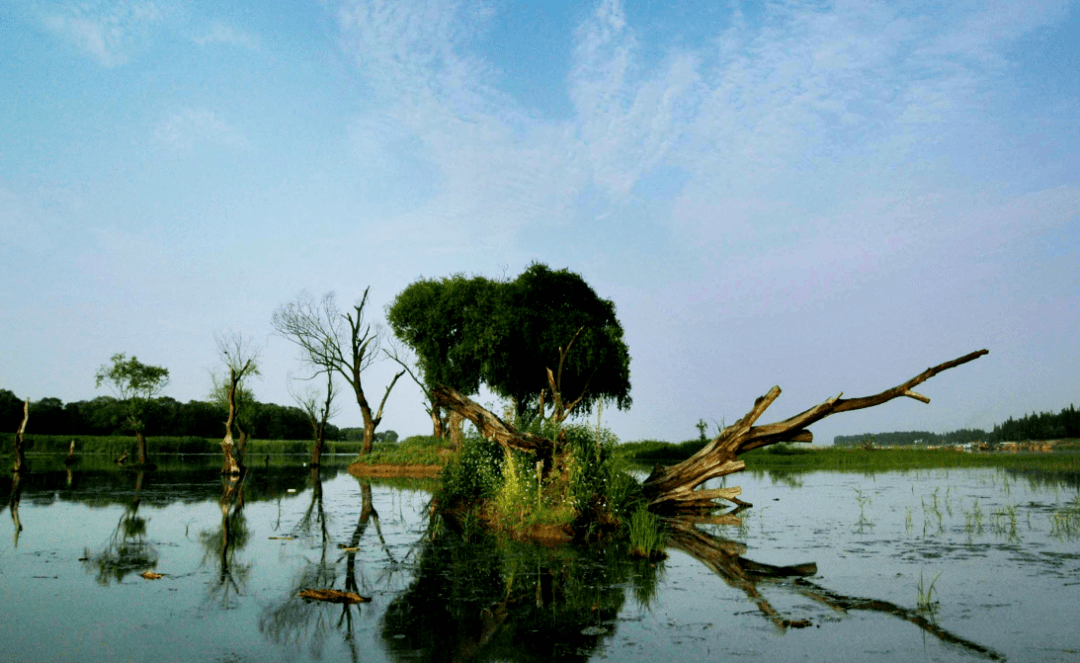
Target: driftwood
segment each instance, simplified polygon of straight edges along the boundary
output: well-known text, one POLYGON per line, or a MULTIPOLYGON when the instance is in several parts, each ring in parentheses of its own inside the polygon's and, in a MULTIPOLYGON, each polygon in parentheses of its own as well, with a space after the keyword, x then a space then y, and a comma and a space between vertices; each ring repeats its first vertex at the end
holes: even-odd
MULTIPOLYGON (((727 427, 691 458, 672 466, 656 466, 643 485, 644 493, 653 511, 711 510, 719 507, 717 500, 724 499, 744 506, 738 498, 742 488, 697 489, 705 481, 743 470, 746 463, 737 457, 751 450, 782 442, 811 442, 813 438, 808 426, 833 414, 872 407, 902 396, 929 403, 929 398, 913 391, 914 387, 944 371, 974 360, 989 353, 984 349, 930 368, 900 385, 871 396, 848 399, 841 398, 842 393, 787 420, 760 426, 753 425, 780 395, 781 389, 776 385, 765 395, 757 399, 749 413, 732 425, 727 427)), ((536 434, 521 432, 508 423, 452 388, 439 385, 430 392, 433 405, 458 413, 473 423, 481 434, 505 447, 533 454, 545 460, 553 456, 557 442, 536 434)))
POLYGON ((364 602, 368 602, 372 599, 361 596, 354 592, 329 589, 306 589, 299 592, 298 596, 305 599, 336 603, 354 604, 364 602))
POLYGON ((742 492, 737 488, 696 490, 704 481, 743 470, 746 464, 738 456, 751 450, 782 442, 810 442, 813 438, 808 426, 833 414, 872 407, 902 396, 929 403, 930 399, 911 389, 941 372, 971 361, 989 353, 984 349, 927 369, 904 383, 875 395, 843 400, 841 394, 784 421, 760 426, 753 425, 782 392, 776 385, 764 396, 758 398, 749 413, 723 431, 690 459, 669 467, 657 466, 642 486, 653 510, 712 509, 717 507, 715 500, 724 499, 741 504, 735 496, 742 492))

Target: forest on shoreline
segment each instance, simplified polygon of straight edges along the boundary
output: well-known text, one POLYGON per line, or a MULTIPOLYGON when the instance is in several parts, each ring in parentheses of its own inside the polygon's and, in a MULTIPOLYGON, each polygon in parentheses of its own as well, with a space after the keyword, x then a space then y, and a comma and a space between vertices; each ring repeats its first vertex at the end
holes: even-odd
POLYGON ((839 435, 834 438, 833 445, 839 447, 860 447, 870 442, 877 446, 935 446, 965 444, 973 441, 995 443, 1015 441, 1070 439, 1080 438, 1080 412, 1071 404, 1056 414, 1051 412, 1033 413, 1017 419, 1012 417, 988 431, 977 429, 961 429, 940 434, 924 431, 903 431, 880 433, 865 433, 854 435, 839 435))

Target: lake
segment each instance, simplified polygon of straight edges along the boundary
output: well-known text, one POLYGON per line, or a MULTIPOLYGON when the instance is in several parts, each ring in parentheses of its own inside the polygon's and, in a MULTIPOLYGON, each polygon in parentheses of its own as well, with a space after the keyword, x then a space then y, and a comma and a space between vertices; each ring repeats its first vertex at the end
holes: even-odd
POLYGON ((219 661, 692 660, 969 661, 973 660, 1074 661, 1080 656, 1080 484, 1075 474, 1021 473, 999 469, 929 470, 869 474, 826 472, 776 474, 746 472, 727 477, 755 507, 704 522, 672 521, 667 560, 654 563, 628 558, 623 544, 549 547, 493 540, 475 528, 455 532, 429 514, 430 482, 357 480, 338 465, 314 475, 305 468, 255 467, 240 483, 222 482, 213 459, 169 464, 144 474, 88 465, 3 479, 0 526, 0 661, 219 661), (350 605, 306 601, 297 594, 308 587, 353 590, 371 601, 350 605), (145 580, 145 570, 163 575, 145 580))

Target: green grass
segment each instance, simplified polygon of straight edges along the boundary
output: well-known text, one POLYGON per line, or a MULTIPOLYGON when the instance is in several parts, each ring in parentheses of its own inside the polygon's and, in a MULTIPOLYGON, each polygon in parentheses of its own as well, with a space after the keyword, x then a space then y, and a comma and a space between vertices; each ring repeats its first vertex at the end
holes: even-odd
POLYGON ((696 439, 678 443, 672 443, 654 440, 646 440, 631 442, 625 442, 615 445, 612 450, 613 457, 644 463, 672 463, 687 459, 703 447, 705 443, 696 439))
MULTIPOLYGON (((93 436, 81 435, 51 435, 27 434, 24 441, 27 454, 66 454, 71 440, 76 442, 76 455, 103 455, 115 458, 124 453, 134 456, 136 452, 136 443, 134 435, 93 436)), ((147 436, 149 456, 188 454, 221 454, 221 439, 186 436, 147 436)), ((311 440, 274 440, 252 439, 248 443, 246 453, 251 464, 260 456, 286 454, 310 454, 311 440)), ((358 451, 360 443, 353 441, 326 441, 323 450, 323 454, 354 453, 358 451)), ((14 434, 2 434, 0 438, 0 455, 6 456, 12 453, 14 434)))
MULTIPOLYGON (((777 470, 806 471, 819 470, 848 471, 924 469, 934 468, 997 467, 1080 472, 1080 455, 1072 445, 1064 444, 1054 453, 963 453, 954 451, 922 448, 894 449, 867 449, 805 446, 797 444, 780 444, 753 451, 740 456, 750 470, 777 470)), ((620 443, 613 448, 614 456, 634 462, 648 464, 656 463, 673 464, 689 458, 704 446, 699 440, 671 443, 653 440, 620 443)))
POLYGON ((428 436, 412 436, 397 444, 378 444, 374 445, 371 453, 357 459, 357 462, 374 465, 434 465, 445 466, 454 455, 453 448, 448 441, 428 436))
POLYGON ((1072 452, 1044 453, 966 453, 944 450, 918 449, 881 449, 871 450, 838 448, 792 447, 778 445, 741 455, 750 470, 827 471, 895 471, 899 470, 998 467, 1021 470, 1044 470, 1080 472, 1080 454, 1072 452))
POLYGON ((659 559, 666 556, 663 552, 664 540, 659 518, 648 510, 645 505, 641 505, 630 517, 627 531, 628 535, 631 555, 648 559, 659 559))

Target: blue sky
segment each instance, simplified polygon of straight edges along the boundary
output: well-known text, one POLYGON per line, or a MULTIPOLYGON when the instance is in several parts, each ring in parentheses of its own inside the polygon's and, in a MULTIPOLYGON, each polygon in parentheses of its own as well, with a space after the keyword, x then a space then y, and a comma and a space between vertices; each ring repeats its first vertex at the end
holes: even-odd
MULTIPOLYGON (((899 383, 926 367, 986 347, 992 354, 928 382, 929 407, 910 399, 825 420, 813 427, 819 443, 856 432, 991 426, 1009 416, 1080 404, 1080 276, 1080 5, 1068 1, 980 2, 570 3, 324 2, 9 2, 0 7, 0 367, 0 386, 28 398, 92 399, 94 371, 118 351, 171 370, 170 395, 182 401, 206 396, 217 361, 213 335, 233 331, 251 335, 262 349, 263 377, 252 386, 260 400, 289 403, 288 377, 303 374, 292 346, 269 333, 272 312, 304 290, 352 302, 370 285, 373 323, 396 294, 416 278, 465 273, 512 278, 534 260, 576 271, 616 305, 632 354, 633 410, 603 415, 622 439, 694 437, 697 419, 733 422, 775 383, 785 392, 764 419, 781 419, 835 394, 866 395, 899 383)), ((391 396, 383 426, 407 435, 429 431, 417 388, 401 384, 391 396)), ((381 394, 393 367, 384 363, 367 374, 370 394, 381 394)), ((358 425, 360 413, 344 399, 338 425, 358 425)))

